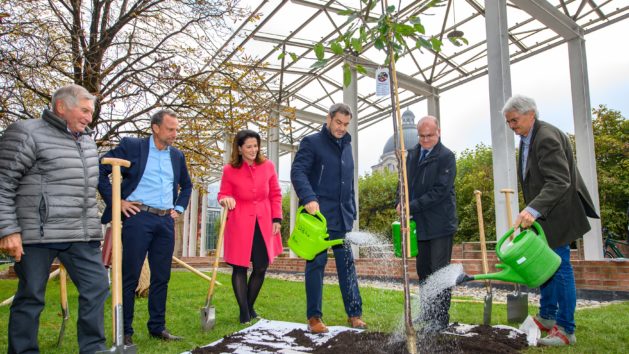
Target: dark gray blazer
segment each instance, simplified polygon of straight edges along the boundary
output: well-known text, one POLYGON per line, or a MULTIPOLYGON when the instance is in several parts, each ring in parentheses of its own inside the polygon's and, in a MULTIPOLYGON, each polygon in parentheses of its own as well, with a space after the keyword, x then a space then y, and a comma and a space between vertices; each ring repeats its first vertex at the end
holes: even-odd
MULTIPOLYGON (((524 174, 521 170, 522 153, 517 167, 519 181, 522 187, 523 194, 526 205, 538 211, 541 215, 538 220, 546 235, 549 245, 553 248, 565 245, 581 237, 591 228, 586 216, 598 218, 591 198, 579 173, 574 160, 572 147, 568 137, 561 130, 550 124, 536 119, 534 125, 524 174)), ((522 143, 519 150, 522 151, 522 143)))

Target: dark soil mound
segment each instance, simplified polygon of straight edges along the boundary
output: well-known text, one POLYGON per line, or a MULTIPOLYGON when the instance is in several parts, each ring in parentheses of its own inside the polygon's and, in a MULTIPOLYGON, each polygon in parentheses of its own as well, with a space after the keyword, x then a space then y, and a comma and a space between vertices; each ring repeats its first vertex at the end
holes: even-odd
MULTIPOLYGON (((463 336, 440 333, 428 335, 418 334, 417 340, 418 352, 443 353, 516 353, 527 347, 526 335, 521 334, 513 335, 510 330, 481 325, 472 329, 467 333, 474 333, 474 336, 463 336)), ((318 345, 309 338, 304 330, 295 329, 285 334, 285 337, 290 337, 292 342, 301 347, 310 348, 309 352, 316 354, 331 354, 350 353, 373 354, 407 354, 406 344, 403 339, 386 333, 365 331, 361 332, 349 331, 344 331, 322 344, 318 345)), ((214 346, 194 349, 192 353, 196 354, 233 353, 235 345, 242 342, 243 335, 238 333, 224 338, 222 342, 214 346)), ((269 332, 267 344, 248 345, 253 351, 273 352, 278 351, 271 344, 281 342, 269 332)))

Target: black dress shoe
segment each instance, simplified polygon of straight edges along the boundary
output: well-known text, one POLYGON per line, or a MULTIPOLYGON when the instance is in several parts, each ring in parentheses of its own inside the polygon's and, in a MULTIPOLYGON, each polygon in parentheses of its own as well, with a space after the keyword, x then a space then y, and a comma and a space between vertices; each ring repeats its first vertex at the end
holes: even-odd
POLYGON ((124 344, 125 346, 129 346, 133 345, 132 336, 133 335, 124 335, 124 344))
POLYGON ((151 337, 167 341, 178 341, 183 339, 182 337, 173 335, 168 332, 169 331, 165 329, 160 333, 150 333, 151 337))

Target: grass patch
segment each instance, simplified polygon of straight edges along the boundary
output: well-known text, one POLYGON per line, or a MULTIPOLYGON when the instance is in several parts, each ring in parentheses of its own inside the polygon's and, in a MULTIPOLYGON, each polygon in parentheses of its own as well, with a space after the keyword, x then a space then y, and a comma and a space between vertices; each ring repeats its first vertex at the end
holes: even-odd
MULTIPOLYGON (((169 288, 167 311, 167 328, 174 334, 184 336, 184 341, 167 343, 149 337, 146 328, 148 316, 147 299, 136 299, 136 310, 134 322, 134 341, 141 353, 178 353, 208 344, 245 327, 238 322, 238 308, 231 287, 230 274, 219 274, 218 280, 225 285, 217 287, 213 302, 216 308, 216 325, 211 332, 201 332, 199 310, 204 303, 208 283, 192 274, 176 271, 172 276, 169 288)), ((530 348, 527 353, 549 352, 580 353, 627 352, 629 334, 626 315, 629 311, 629 301, 599 308, 577 311, 577 345, 568 349, 530 348)), ((47 304, 42 314, 39 335, 40 351, 44 353, 78 353, 76 337, 77 290, 70 282, 69 289, 70 318, 62 347, 57 349, 56 343, 61 320, 60 312, 58 279, 49 283, 46 299, 47 304)), ((276 320, 305 323, 305 291, 303 282, 291 282, 268 278, 257 301, 256 311, 263 317, 276 320)), ((399 291, 362 287, 361 292, 363 299, 364 318, 373 331, 393 332, 400 325, 403 311, 403 297, 399 291)), ((326 285, 324 289, 323 311, 326 325, 345 325, 346 318, 338 286, 326 285)), ((482 323, 483 304, 454 302, 450 312, 452 321, 467 323, 482 323)), ((7 331, 9 308, 5 306, 0 308, 0 352, 7 352, 7 331)), ((0 301, 12 296, 17 286, 17 280, 0 280, 0 301)), ((492 324, 506 324, 506 305, 493 304, 492 324)), ((108 300, 105 310, 105 327, 109 345, 111 345, 111 307, 108 300)), ((530 313, 534 314, 538 309, 530 305, 530 313)))

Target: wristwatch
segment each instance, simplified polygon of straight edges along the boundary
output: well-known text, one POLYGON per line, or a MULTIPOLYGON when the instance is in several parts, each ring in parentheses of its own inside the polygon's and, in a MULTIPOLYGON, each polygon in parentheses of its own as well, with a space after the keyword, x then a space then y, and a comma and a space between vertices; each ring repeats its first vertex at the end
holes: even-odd
POLYGON ((175 210, 177 214, 182 215, 183 213, 184 212, 175 209, 175 210))

